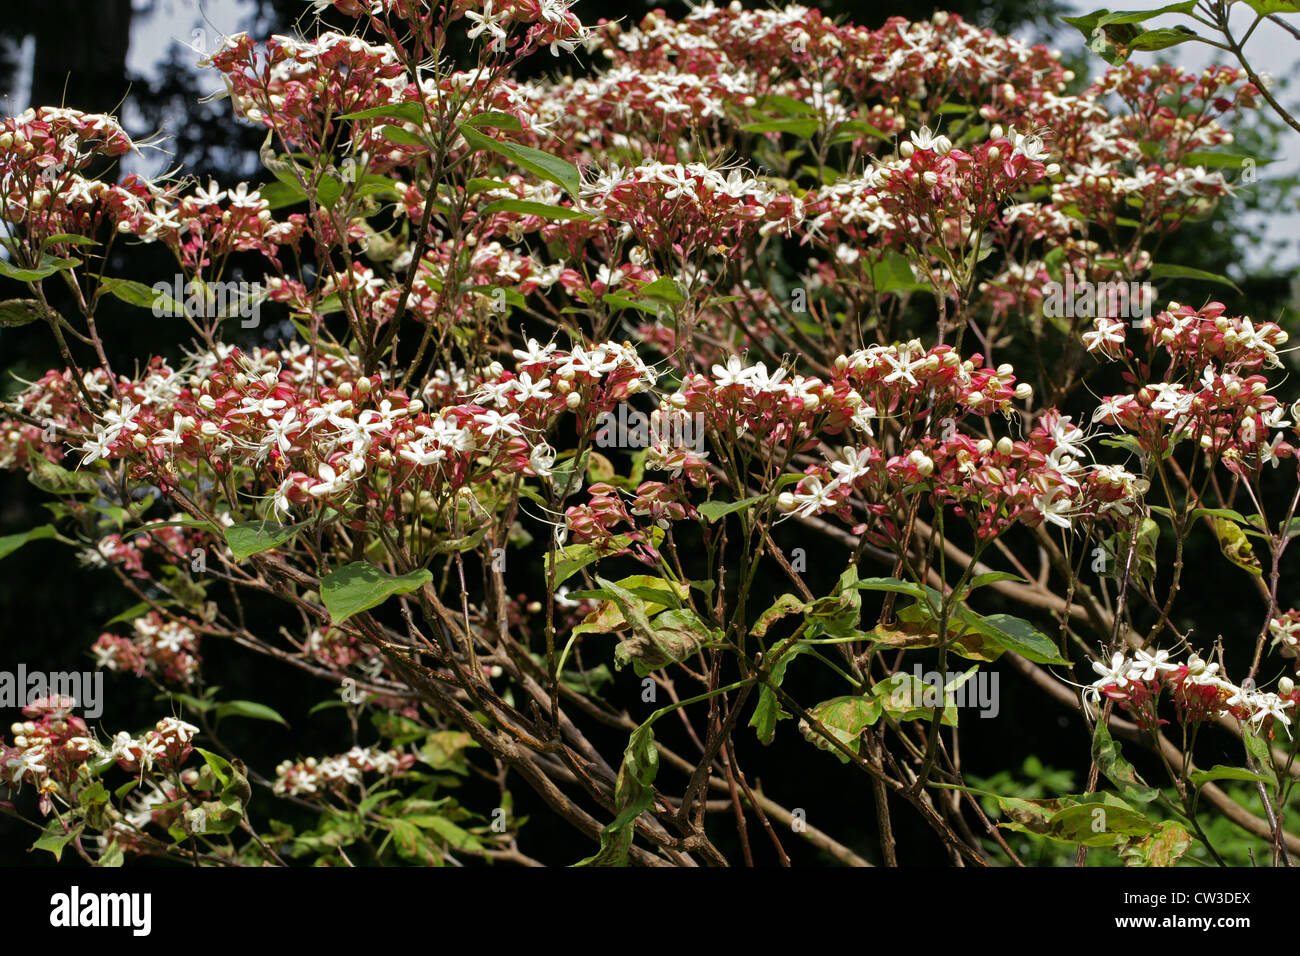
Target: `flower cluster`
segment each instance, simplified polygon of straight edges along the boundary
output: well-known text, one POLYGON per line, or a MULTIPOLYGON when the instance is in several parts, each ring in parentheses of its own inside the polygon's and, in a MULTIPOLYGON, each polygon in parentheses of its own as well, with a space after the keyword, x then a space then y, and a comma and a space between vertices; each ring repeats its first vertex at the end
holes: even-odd
POLYGON ((93 760, 109 760, 130 773, 167 772, 181 768, 193 750, 193 738, 199 729, 176 718, 164 718, 143 735, 134 736, 125 731, 118 733, 107 747, 92 736, 84 721, 69 714, 74 702, 68 698, 35 701, 22 710, 27 719, 12 726, 13 746, 6 746, 0 740, 0 768, 7 783, 16 786, 32 784, 42 796, 42 811, 48 813, 52 807, 51 795, 62 793, 76 780, 82 766, 93 760))
MULTIPOLYGON (((1140 363, 1137 371, 1147 383, 1131 394, 1106 396, 1093 412, 1093 421, 1117 426, 1134 434, 1143 447, 1162 454, 1181 439, 1190 439, 1211 455, 1223 458, 1228 467, 1274 465, 1296 452, 1280 430, 1270 438, 1270 431, 1292 425, 1278 399, 1269 393, 1266 376, 1247 372, 1279 365, 1276 349, 1288 340, 1287 332, 1269 321, 1256 327, 1249 318, 1224 316, 1224 304, 1213 302, 1198 310, 1175 302, 1157 315, 1146 332, 1148 354, 1153 357, 1162 349, 1170 359, 1163 380, 1152 380, 1149 359, 1140 363)), ((1136 355, 1122 346, 1123 330, 1099 318, 1095 335, 1084 339, 1092 351, 1134 362, 1136 355)))
POLYGON ((400 775, 412 767, 416 759, 414 755, 395 749, 386 751, 371 747, 354 747, 346 753, 322 759, 311 757, 299 762, 285 761, 277 766, 274 792, 293 796, 321 798, 331 791, 341 791, 348 787, 362 785, 364 773, 375 773, 388 777, 400 775))
POLYGON ((1137 650, 1132 659, 1117 651, 1108 663, 1093 662, 1092 667, 1099 676, 1086 690, 1085 697, 1095 703, 1102 694, 1119 703, 1145 729, 1154 729, 1167 722, 1158 716, 1157 709, 1161 693, 1168 688, 1175 703, 1177 717, 1183 724, 1194 724, 1228 714, 1251 725, 1253 732, 1272 731, 1275 721, 1288 729, 1292 720, 1287 713, 1300 699, 1293 680, 1287 677, 1280 679, 1277 692, 1259 691, 1250 681, 1239 686, 1220 676, 1220 664, 1206 661, 1193 653, 1184 664, 1174 662, 1166 650, 1137 650))
POLYGON ((131 621, 133 635, 129 638, 107 633, 102 634, 92 647, 98 667, 139 676, 154 676, 167 683, 178 685, 190 684, 197 678, 201 661, 198 652, 198 636, 193 629, 180 621, 164 620, 155 610, 131 621))
POLYGON ((588 209, 612 221, 620 222, 648 248, 659 249, 675 244, 690 250, 714 248, 725 240, 729 247, 755 233, 766 234, 775 230, 788 231, 803 218, 803 204, 796 198, 734 168, 726 175, 701 163, 669 164, 655 162, 639 165, 628 171, 617 167, 598 175, 580 194, 588 209))

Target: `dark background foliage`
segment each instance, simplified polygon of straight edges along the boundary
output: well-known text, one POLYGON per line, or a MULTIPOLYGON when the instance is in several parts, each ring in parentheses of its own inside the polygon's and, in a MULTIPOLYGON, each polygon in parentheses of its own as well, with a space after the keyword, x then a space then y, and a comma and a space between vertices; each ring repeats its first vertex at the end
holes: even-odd
MULTIPOLYGON (((167 58, 149 76, 131 76, 127 67, 130 44, 150 41, 132 28, 164 2, 195 11, 193 0, 6 0, 0 36, 0 94, 13 94, 19 72, 18 45, 35 43, 30 103, 120 113, 135 136, 166 132, 173 165, 204 179, 211 175, 224 184, 267 179, 256 158, 262 132, 230 120, 226 101, 203 104, 192 52, 170 37, 167 58)), ((108 572, 83 569, 72 550, 52 542, 35 542, 0 565, 0 669, 11 669, 20 661, 47 671, 89 669, 88 649, 107 620, 133 603, 108 572)), ((1077 788, 1087 770, 1088 734, 1079 717, 1049 701, 1002 667, 1002 711, 997 720, 964 722, 963 761, 973 775, 1011 774, 1028 796, 1067 791, 1071 771, 1077 788)), ((251 722, 223 727, 223 736, 253 766, 268 776, 282 759, 339 752, 352 744, 338 710, 307 717, 307 711, 334 690, 287 667, 209 643, 203 647, 205 679, 235 697, 271 703, 289 719, 291 729, 251 722)), ((809 819, 868 857, 875 856, 874 816, 865 784, 845 789, 838 762, 806 745, 787 722, 768 752, 742 741, 740 760, 756 769, 761 786, 786 805, 806 808, 809 819)), ((1226 212, 1184 228, 1159 258, 1239 277, 1249 238, 1226 212)), ((175 328, 110 300, 104 325, 122 364, 151 353, 173 354, 182 341, 175 328)), ((963 0, 938 5, 983 26, 1004 30, 1058 27, 1062 7, 1053 0, 963 0)), ((42 325, 0 330, 0 394, 15 390, 14 375, 28 380, 61 363, 42 325)), ((521 840, 521 849, 548 862, 569 863, 588 853, 522 786, 515 789, 516 815, 534 815, 521 840)), ((109 674, 104 682, 108 704, 100 723, 109 732, 147 727, 170 707, 141 681, 109 674)), ((44 496, 19 473, 0 473, 0 536, 42 522, 44 496)), ((1227 634, 1240 627, 1240 609, 1212 584, 1185 600, 1180 627, 1194 622, 1200 635, 1227 634)), ((243 0, 244 27, 257 38, 290 31, 311 6, 301 0, 243 0)), ((927 18, 937 5, 917 0, 865 4, 839 0, 817 4, 827 13, 876 27, 890 15, 927 18)), ((1286 275, 1258 274, 1242 283, 1246 294, 1230 306, 1260 317, 1277 318, 1290 294, 1286 275)), ((174 269, 163 251, 138 244, 120 251, 113 273, 150 284, 174 269)), ((903 813, 895 821, 900 857, 914 864, 945 862, 937 844, 916 819, 903 813)), ((0 864, 52 865, 51 856, 25 852, 35 834, 0 818, 0 864)), ((684 3, 614 5, 582 0, 574 8, 585 23, 602 17, 635 19, 656 6, 677 18, 688 11, 684 3)), ((1238 134, 1239 151, 1269 156, 1276 142, 1273 126, 1259 124, 1238 134)), ((618 675, 610 695, 636 701, 641 685, 629 673, 618 675)), ((793 846, 796 862, 815 863, 818 855, 804 846, 793 846)), ((728 845, 730 821, 718 824, 720 845, 728 845)), ((1100 67, 1078 55, 1080 74, 1100 67)), ((1244 196, 1245 205, 1261 203, 1262 190, 1244 196)), ((474 784, 459 799, 474 807, 474 784)), ((19 716, 8 709, 0 714, 6 725, 19 716)), ((0 299, 19 294, 13 287, 0 289, 0 299)), ((609 752, 621 750, 622 741, 609 740, 609 752)), ((268 632, 274 629, 272 609, 267 610, 268 632)), ((841 692, 828 685, 822 697, 841 692)), ((820 688, 804 688, 812 700, 820 688)), ((30 811, 29 794, 18 799, 30 811)), ((361 744, 375 740, 363 730, 361 744)))

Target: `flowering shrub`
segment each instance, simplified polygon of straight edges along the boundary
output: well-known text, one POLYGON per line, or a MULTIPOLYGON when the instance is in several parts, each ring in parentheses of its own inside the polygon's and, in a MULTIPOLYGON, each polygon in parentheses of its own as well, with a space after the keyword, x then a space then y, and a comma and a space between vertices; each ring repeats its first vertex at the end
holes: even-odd
POLYGON ((685 19, 582 25, 561 1, 335 2, 357 34, 228 39, 205 62, 222 76, 235 116, 266 129, 264 187, 102 174, 136 146, 114 118, 41 107, 0 126, 0 217, 9 227, 0 273, 28 291, 0 305, 0 323, 44 322, 66 362, 16 394, 0 420, 0 462, 53 496, 53 523, 0 540, 0 556, 43 536, 73 545, 139 602, 93 642, 97 666, 155 684, 178 714, 140 736, 88 728, 65 699, 30 704, 0 755, 5 783, 39 793, 40 847, 104 864, 147 853, 213 864, 439 862, 466 857, 527 863, 510 788, 526 787, 575 832, 585 864, 754 862, 760 827, 777 861, 803 839, 840 863, 898 862, 891 814, 916 814, 955 862, 1022 863, 1008 830, 1133 862, 1172 864, 1189 851, 1225 863, 1206 827, 1215 814, 1233 820, 1279 862, 1300 843, 1282 824, 1292 786, 1299 616, 1279 587, 1300 493, 1290 488, 1299 415, 1279 393, 1286 332, 1215 303, 1166 306, 1138 321, 1103 296, 1066 310, 1044 308, 1052 283, 1193 283, 1216 277, 1158 262, 1162 242, 1234 192, 1224 169, 1234 114, 1255 108, 1260 91, 1239 69, 1115 66, 1089 83, 1062 67, 1059 55, 943 15, 871 29, 833 23, 815 10, 701 6, 685 19), (1085 791, 1044 800, 975 787, 960 760, 958 695, 985 683, 995 661, 1019 675, 1014 690, 1073 706, 1093 730, 1092 768, 1085 791), (220 740, 220 718, 282 719, 276 711, 206 684, 203 658, 222 642, 303 670, 348 712, 354 732, 333 757, 288 754, 268 779, 220 740), (872 799, 879 846, 855 846, 782 800, 764 745, 800 734, 847 765, 845 781, 872 799), (188 351, 113 368, 99 309, 109 296, 191 329, 188 351), (1252 596, 1238 634, 1197 634, 1177 602, 1194 574, 1237 577, 1252 596), (111 276, 115 243, 162 246, 177 270, 154 287, 111 276), (597 62, 588 75, 519 81, 516 65, 542 50, 597 62), (284 800, 318 820, 315 828, 255 824, 249 807, 284 800), (472 773, 500 788, 494 807, 461 802, 454 786, 472 773), (278 344, 245 335, 248 298, 277 319, 278 344), (1152 748, 1161 777, 1141 778, 1114 738, 1152 748), (1211 725, 1233 764, 1198 768, 1200 733, 1211 725), (445 57, 452 35, 472 40, 477 62, 459 71, 445 57), (1214 781, 1245 783, 1261 800, 1258 814, 1214 781), (716 835, 732 819, 739 829, 734 855, 716 835), (230 295, 257 262, 252 292, 230 295), (627 407, 649 427, 626 434, 627 407))

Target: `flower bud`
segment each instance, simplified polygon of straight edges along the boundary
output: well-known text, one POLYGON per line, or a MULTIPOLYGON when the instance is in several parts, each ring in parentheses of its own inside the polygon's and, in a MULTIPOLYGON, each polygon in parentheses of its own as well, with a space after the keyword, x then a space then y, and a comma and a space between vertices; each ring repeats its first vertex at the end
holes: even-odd
POLYGON ((1279 680, 1278 687, 1278 691, 1280 695, 1285 696, 1291 695, 1295 689, 1294 681, 1288 676, 1284 676, 1279 680))
POLYGON ((996 447, 999 454, 1005 456, 1010 456, 1014 450, 1014 442, 1007 436, 1002 436, 997 442, 996 447))

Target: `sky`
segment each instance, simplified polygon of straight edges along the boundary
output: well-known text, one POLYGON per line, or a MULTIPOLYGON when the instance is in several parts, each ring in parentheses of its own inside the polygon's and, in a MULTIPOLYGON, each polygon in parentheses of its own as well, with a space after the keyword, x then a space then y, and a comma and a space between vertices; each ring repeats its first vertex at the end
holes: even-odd
MULTIPOLYGON (((1265 21, 1255 30, 1245 48, 1247 59, 1257 74, 1274 78, 1273 96, 1293 115, 1300 117, 1300 42, 1273 22, 1265 21)), ((1289 238, 1293 242, 1275 259, 1261 252, 1248 257, 1251 268, 1295 268, 1300 265, 1300 245, 1294 241, 1300 236, 1300 210, 1293 208, 1244 218, 1251 227, 1289 238)), ((1239 65, 1229 53, 1201 43, 1185 43, 1162 51, 1134 54, 1134 62, 1151 63, 1162 57, 1187 69, 1202 69, 1212 64, 1239 65)), ((1279 152, 1270 165, 1256 168, 1261 180, 1300 171, 1300 134, 1287 127, 1279 144, 1279 152)), ((1210 36, 1208 28, 1179 14, 1165 14, 1141 24, 1147 29, 1183 25, 1210 36)), ((1246 33, 1255 15, 1246 3, 1234 3, 1229 24, 1238 40, 1246 33)), ((1077 29, 1064 25, 1052 42, 1059 48, 1081 45, 1084 37, 1077 29)), ((1118 0, 1117 8, 1127 11, 1150 10, 1168 5, 1169 0, 1118 0)), ((1101 9, 1106 1, 1088 2, 1069 0, 1069 5, 1079 14, 1101 9)), ((1284 18, 1292 25, 1300 27, 1300 15, 1284 18)), ((1105 65, 1099 58, 1092 57, 1098 71, 1105 65)))

